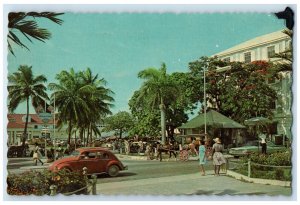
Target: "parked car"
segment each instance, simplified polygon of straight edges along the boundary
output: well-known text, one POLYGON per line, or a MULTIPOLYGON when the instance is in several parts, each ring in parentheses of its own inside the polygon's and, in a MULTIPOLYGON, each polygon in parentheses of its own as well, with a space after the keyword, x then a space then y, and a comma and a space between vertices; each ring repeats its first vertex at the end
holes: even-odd
POLYGON ((49 168, 51 171, 62 170, 64 169, 68 171, 82 171, 86 166, 88 175, 95 174, 100 174, 105 173, 112 177, 114 177, 118 175, 120 171, 129 169, 128 167, 123 165, 123 163, 111 152, 105 148, 97 147, 92 148, 79 148, 72 152, 71 156, 60 159, 51 164, 49 168))
MULTIPOLYGON (((244 145, 243 146, 229 149, 229 154, 237 157, 242 156, 244 156, 253 153, 261 153, 261 145, 259 145, 259 150, 258 147, 258 143, 260 143, 256 140, 254 141, 250 141, 248 142, 244 145)), ((272 142, 268 141, 270 142, 267 142, 267 153, 272 153, 282 151, 287 151, 287 148, 284 146, 280 145, 276 145, 272 142)))

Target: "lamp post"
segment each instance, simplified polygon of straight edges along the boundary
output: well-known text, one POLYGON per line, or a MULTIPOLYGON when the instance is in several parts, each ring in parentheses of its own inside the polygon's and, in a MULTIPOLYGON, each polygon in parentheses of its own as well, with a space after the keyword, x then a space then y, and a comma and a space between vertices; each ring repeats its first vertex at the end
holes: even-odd
MULTIPOLYGON (((47 140, 46 138, 47 136, 46 137, 47 133, 45 133, 45 153, 44 151, 46 160, 47 158, 47 140)), ((45 114, 47 111, 46 105, 47 107, 46 102, 46 101, 45 99, 45 114)), ((47 120, 44 121, 45 125, 45 128, 47 128, 47 120)))
POLYGON ((53 114, 54 112, 53 117, 53 132, 54 146, 54 150, 56 150, 55 146, 56 142, 55 144, 56 140, 55 135, 56 128, 55 113, 56 109, 55 105, 56 107, 55 102, 55 92, 54 95, 54 105, 53 114))
POLYGON ((205 65, 203 68, 203 79, 204 87, 203 85, 204 93, 204 101, 203 99, 204 103, 203 101, 204 105, 203 103, 204 111, 204 127, 205 141, 207 141, 207 130, 206 115, 206 76, 205 74, 207 66, 205 65))

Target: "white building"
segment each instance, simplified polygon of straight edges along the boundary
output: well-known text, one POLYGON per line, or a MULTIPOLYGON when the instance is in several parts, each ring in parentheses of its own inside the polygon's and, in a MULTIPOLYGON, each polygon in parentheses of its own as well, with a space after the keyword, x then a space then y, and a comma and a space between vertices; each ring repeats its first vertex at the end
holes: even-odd
MULTIPOLYGON (((289 48, 291 44, 291 40, 289 36, 280 31, 275 32, 260 36, 242 43, 226 50, 213 55, 225 61, 232 62, 249 62, 262 60, 265 61, 273 61, 275 64, 279 59, 269 58, 275 53, 279 53, 284 51, 289 48)), ((291 72, 282 73, 283 79, 269 82, 272 87, 276 89, 278 97, 274 111, 274 120, 276 123, 277 130, 277 134, 285 136, 291 139, 291 127, 292 123, 291 106, 292 94, 291 90, 292 80, 292 76, 291 72)), ((226 66, 228 67, 218 68, 219 71, 230 69, 230 66, 226 66)))
MULTIPOLYGON (((55 129, 54 131, 54 126, 53 119, 48 122, 45 129, 45 125, 42 121, 38 116, 37 114, 29 114, 28 125, 27 129, 28 137, 27 139, 29 140, 33 138, 37 138, 41 137, 45 134, 45 130, 46 132, 52 140, 53 139, 55 134, 55 139, 63 139, 67 138, 67 133, 65 129, 60 129, 62 130, 55 129)), ((24 131, 26 119, 26 114, 9 114, 7 115, 8 121, 7 127, 8 139, 8 144, 13 145, 20 145, 22 142, 22 135, 24 131)))

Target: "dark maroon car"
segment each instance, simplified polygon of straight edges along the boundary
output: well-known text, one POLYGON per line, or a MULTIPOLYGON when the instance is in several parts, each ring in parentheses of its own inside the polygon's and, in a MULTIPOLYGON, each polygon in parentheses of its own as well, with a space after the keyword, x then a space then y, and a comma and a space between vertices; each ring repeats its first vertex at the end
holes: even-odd
POLYGON ((113 177, 118 175, 119 171, 126 170, 129 168, 123 165, 121 161, 111 152, 105 148, 97 147, 92 148, 79 148, 74 151, 71 156, 67 157, 57 160, 50 165, 49 169, 52 171, 60 170, 64 169, 70 171, 82 171, 85 166, 87 169, 87 174, 91 175, 92 174, 100 174, 107 173, 108 175, 113 177))

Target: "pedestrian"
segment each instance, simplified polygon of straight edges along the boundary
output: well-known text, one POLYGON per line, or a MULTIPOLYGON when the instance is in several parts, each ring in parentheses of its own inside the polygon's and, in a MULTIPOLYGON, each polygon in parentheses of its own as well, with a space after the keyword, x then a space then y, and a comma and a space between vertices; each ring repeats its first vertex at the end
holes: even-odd
POLYGON ((40 148, 39 147, 37 143, 36 142, 36 146, 34 150, 33 157, 33 161, 35 161, 35 166, 37 166, 37 162, 39 161, 42 165, 44 164, 40 158, 41 158, 40 148))
POLYGON ((125 147, 125 151, 126 155, 129 155, 130 151, 130 145, 128 140, 125 140, 124 143, 125 147))
POLYGON ((176 160, 177 160, 177 156, 174 149, 175 149, 174 143, 170 142, 172 141, 170 139, 168 147, 169 153, 169 160, 171 158, 172 154, 174 155, 175 159, 176 160))
POLYGON ((262 154, 266 155, 267 153, 267 144, 264 137, 263 139, 262 137, 261 142, 262 150, 262 154))
POLYGON ((151 145, 150 143, 147 143, 145 153, 147 157, 147 160, 151 160, 151 148, 152 150, 151 145))
POLYGON ((56 152, 56 160, 62 158, 63 156, 63 150, 60 144, 59 144, 57 149, 56 152))
POLYGON ((212 151, 212 155, 214 168, 215 176, 219 176, 220 168, 222 164, 226 164, 226 160, 223 154, 222 153, 224 149, 223 144, 222 146, 220 138, 216 138, 214 139, 215 143, 213 144, 212 151))
POLYGON ((65 153, 69 155, 71 151, 70 150, 70 144, 68 142, 67 145, 65 153))
POLYGON ((199 160, 200 170, 202 174, 200 175, 204 176, 205 174, 205 170, 204 165, 205 165, 207 161, 206 156, 206 149, 204 143, 204 142, 205 141, 201 140, 198 142, 200 143, 199 146, 199 160))
POLYGON ((157 153, 156 159, 158 160, 159 158, 161 162, 162 160, 162 146, 160 142, 157 142, 157 147, 156 145, 157 153))
POLYGON ((139 148, 138 149, 138 154, 142 153, 144 148, 143 147, 143 143, 141 139, 138 143, 139 148))
POLYGON ((196 148, 196 142, 193 138, 193 140, 188 146, 192 155, 194 156, 195 154, 197 157, 198 153, 198 152, 196 148))

